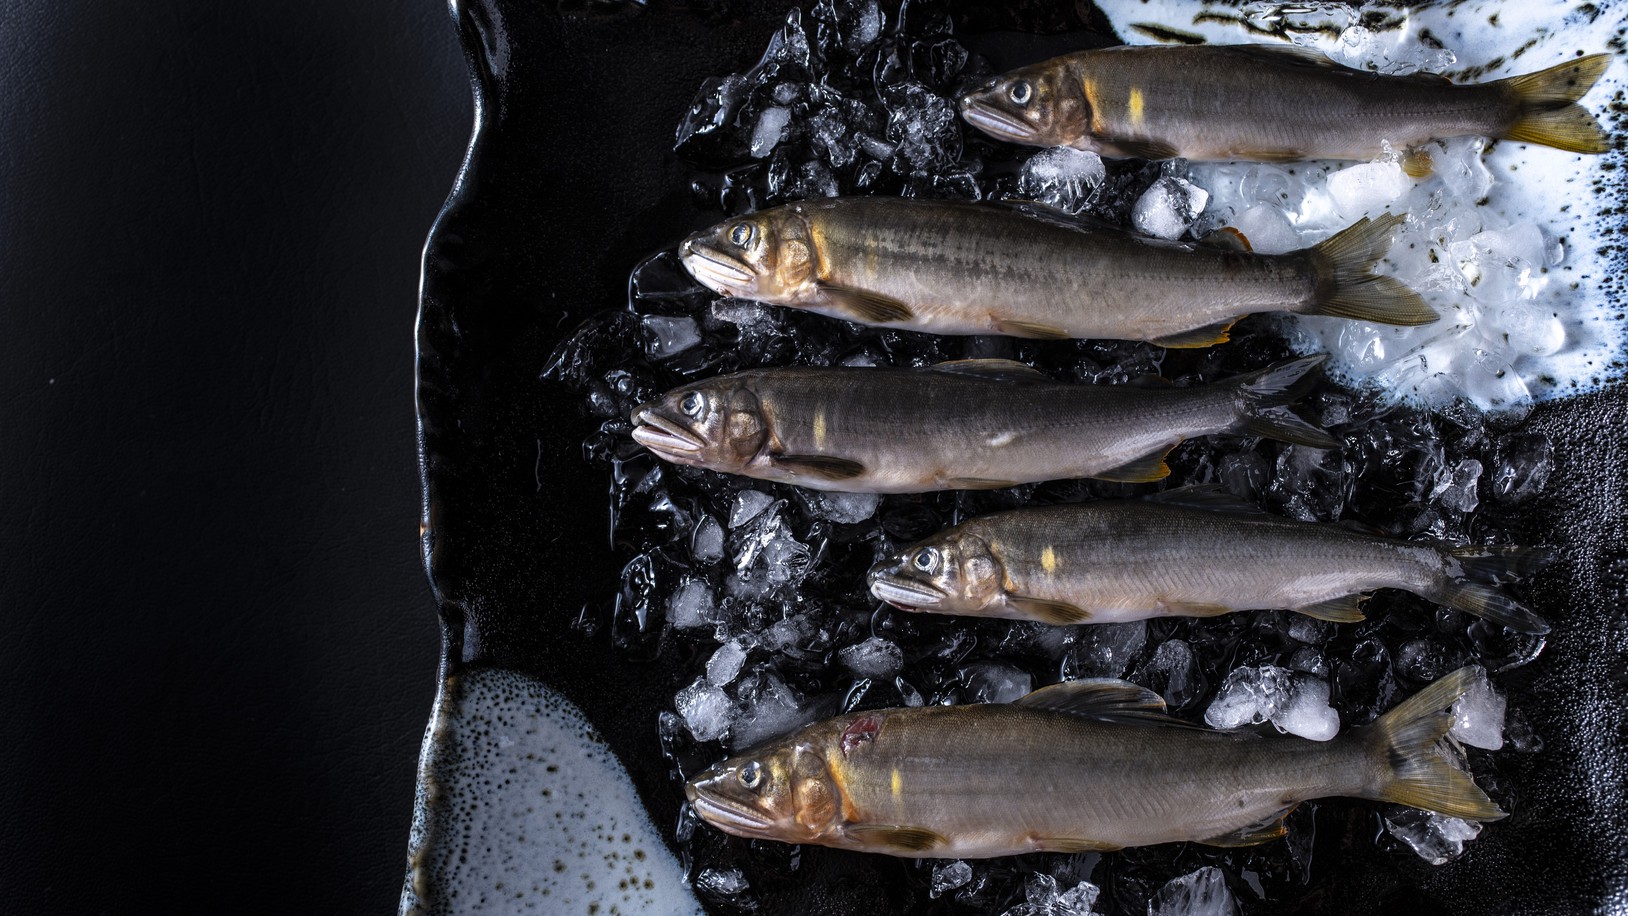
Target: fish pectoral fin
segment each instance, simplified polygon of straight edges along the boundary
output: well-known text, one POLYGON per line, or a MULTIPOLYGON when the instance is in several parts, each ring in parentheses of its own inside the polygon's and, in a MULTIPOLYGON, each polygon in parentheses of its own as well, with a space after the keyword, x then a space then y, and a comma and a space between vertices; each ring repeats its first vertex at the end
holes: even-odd
POLYGON ((1196 484, 1163 491, 1143 498, 1149 502, 1230 514, 1269 517, 1267 513, 1258 506, 1240 498, 1219 484, 1196 484))
POLYGON ((1354 623, 1365 619, 1361 606, 1371 595, 1371 593, 1359 593, 1339 597, 1292 609, 1296 612, 1316 619, 1339 623, 1354 623))
POLYGON ((946 839, 941 835, 927 828, 893 825, 856 824, 843 828, 846 833, 867 846, 879 846, 911 852, 922 852, 948 844, 946 839))
POLYGON ((1207 347, 1227 342, 1230 338, 1229 329, 1236 323, 1237 319, 1231 319, 1226 321, 1174 334, 1153 338, 1150 342, 1162 347, 1178 349, 1207 347))
POLYGON ((942 481, 949 489, 962 490, 980 490, 1003 489, 1019 485, 1019 482, 1005 479, 962 477, 956 477, 942 481))
POLYGON ((1051 339, 1055 340, 1070 339, 1070 335, 1062 329, 1054 326, 1029 321, 1003 319, 996 322, 996 328, 999 333, 1009 336, 1038 339, 1051 339))
POLYGON ((1091 618, 1090 612, 1072 604, 1019 595, 1007 595, 1006 602, 1025 617, 1039 622, 1057 625, 1068 625, 1085 623, 1091 618))
POLYGON ((1090 475, 1098 479, 1115 482, 1130 483, 1143 483, 1156 481, 1168 477, 1170 470, 1164 459, 1175 446, 1166 446, 1121 466, 1090 475))
POLYGON ((865 472, 865 466, 857 461, 833 456, 819 455, 771 455, 770 460, 774 465, 792 474, 832 481, 848 480, 859 476, 865 472))
POLYGON ((826 284, 821 284, 818 289, 827 304, 851 316, 857 321, 869 324, 899 323, 912 320, 915 316, 909 307, 896 299, 862 290, 826 284))
POLYGON ((1189 723, 1168 715, 1164 700, 1155 692, 1126 681, 1106 678, 1097 678, 1065 682, 1036 690, 1016 701, 1018 705, 1058 711, 1106 722, 1124 724, 1161 725, 1197 728, 1189 723))
POLYGON ((1285 820, 1295 807, 1291 805, 1266 820, 1227 834, 1198 841, 1205 845, 1227 848, 1257 845, 1284 837, 1287 831, 1285 820))
POLYGON ((982 359, 964 359, 941 362, 928 367, 928 371, 1006 381, 1051 381, 1049 377, 1035 368, 1014 360, 986 358, 982 359))
POLYGON ((1034 837, 1031 841, 1034 851, 1040 852, 1075 853, 1098 852, 1114 852, 1123 849, 1121 845, 1100 841, 1074 837, 1034 837))
POLYGON ((1168 142, 1147 138, 1116 138, 1103 138, 1100 142, 1104 147, 1114 150, 1119 156, 1152 160, 1165 160, 1177 158, 1178 150, 1168 142))

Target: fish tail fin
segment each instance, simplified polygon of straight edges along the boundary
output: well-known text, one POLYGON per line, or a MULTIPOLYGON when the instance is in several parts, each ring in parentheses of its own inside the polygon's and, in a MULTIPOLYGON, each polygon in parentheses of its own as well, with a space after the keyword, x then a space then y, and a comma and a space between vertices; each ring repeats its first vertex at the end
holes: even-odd
POLYGON ((1448 708, 1471 688, 1476 669, 1468 666, 1445 675, 1357 734, 1364 743, 1373 765, 1383 774, 1364 796, 1475 821, 1497 820, 1505 815, 1465 772, 1452 764, 1436 747, 1455 721, 1448 708))
POLYGON ((1541 71, 1500 80, 1495 85, 1502 87, 1514 106, 1513 123, 1500 136, 1505 139, 1538 144, 1578 153, 1603 153, 1611 148, 1611 140, 1592 114, 1575 102, 1589 91, 1609 66, 1612 56, 1606 52, 1578 58, 1541 71))
POLYGON ((1237 387, 1237 418, 1232 431, 1323 449, 1336 447, 1338 443, 1325 431, 1298 416, 1290 406, 1306 394, 1318 380, 1316 370, 1326 361, 1326 356, 1318 355, 1280 363, 1241 377, 1233 382, 1237 387))
POLYGON ((1515 581, 1540 569, 1554 559, 1554 553, 1547 548, 1499 547, 1463 547, 1446 550, 1447 563, 1440 581, 1431 598, 1456 609, 1487 619, 1515 631, 1541 635, 1551 631, 1547 622, 1496 586, 1515 581))
POLYGON ((1436 322, 1440 316, 1412 289, 1395 278, 1375 273, 1374 267, 1390 248, 1392 231, 1405 220, 1405 215, 1388 213, 1372 219, 1365 217, 1315 247, 1313 251, 1320 261, 1322 279, 1313 302, 1299 310, 1302 314, 1334 316, 1392 325, 1414 326, 1436 322))

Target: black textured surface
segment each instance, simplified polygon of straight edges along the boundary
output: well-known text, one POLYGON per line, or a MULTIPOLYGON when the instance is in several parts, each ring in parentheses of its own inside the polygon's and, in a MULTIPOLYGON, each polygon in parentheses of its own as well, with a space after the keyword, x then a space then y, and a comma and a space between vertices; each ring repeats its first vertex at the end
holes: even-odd
MULTIPOLYGON (((468 0, 454 8, 485 102, 481 131, 465 174, 428 246, 419 340, 428 558, 448 632, 448 664, 498 664, 543 676, 583 707, 627 765, 659 828, 670 835, 679 803, 657 746, 654 719, 680 685, 671 665, 638 662, 610 646, 610 634, 587 635, 572 626, 584 604, 610 601, 619 573, 604 535, 608 480, 579 454, 590 429, 570 391, 537 379, 548 352, 582 317, 624 301, 627 270, 643 256, 709 219, 689 202, 689 170, 671 154, 672 132, 702 79, 749 66, 788 6, 780 2, 731 5, 729 15, 664 6, 626 17, 560 16, 555 7, 507 0, 468 0)), ((1540 408, 1530 422, 1556 441, 1557 468, 1544 499, 1516 528, 1522 540, 1559 546, 1564 557, 1529 593, 1557 630, 1542 658, 1512 677, 1518 703, 1548 744, 1542 753, 1505 760, 1520 800, 1516 817, 1490 827, 1463 859, 1441 868, 1382 851, 1369 840, 1379 825, 1371 806, 1331 805, 1351 818, 1345 831, 1320 830, 1312 887, 1270 912, 1368 913, 1412 905, 1450 913, 1572 913, 1599 908, 1628 885, 1620 775, 1624 746, 1623 532, 1625 396, 1621 390, 1540 408)), ((799 870, 761 892, 773 911, 891 912, 907 908, 900 861, 805 848, 799 870)))
POLYGON ((417 750, 434 693, 436 627, 416 550, 411 338, 418 252, 467 140, 472 110, 454 32, 437 0, 7 4, 0 11, 0 385, 0 610, 0 676, 9 713, 0 763, 0 909, 8 913, 154 912, 389 912, 399 896, 417 750))

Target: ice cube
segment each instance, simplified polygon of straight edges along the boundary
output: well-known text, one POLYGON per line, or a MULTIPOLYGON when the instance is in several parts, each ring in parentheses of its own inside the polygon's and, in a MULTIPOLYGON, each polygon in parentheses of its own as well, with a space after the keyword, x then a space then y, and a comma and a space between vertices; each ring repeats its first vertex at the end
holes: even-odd
POLYGON ((1338 733, 1340 722, 1338 713, 1329 706, 1330 687, 1326 681, 1310 677, 1296 678, 1292 691, 1271 719, 1273 725, 1284 732, 1315 741, 1328 741, 1338 733))
POLYGON ((1079 638, 1063 660, 1063 678, 1068 679, 1102 677, 1117 678, 1123 675, 1130 663, 1146 644, 1146 620, 1128 622, 1100 624, 1082 628, 1079 638))
POLYGON ((1074 887, 1057 895, 1052 912, 1056 916, 1096 916, 1094 905, 1101 893, 1100 888, 1088 881, 1081 881, 1074 887))
POLYGON ((1148 916, 1231 916, 1237 912, 1236 904, 1220 869, 1214 866, 1208 866, 1168 882, 1155 894, 1148 907, 1148 916))
POLYGON ((1190 644, 1180 639, 1170 639, 1160 644, 1144 669, 1148 685, 1163 697, 1169 706, 1179 708, 1191 701, 1197 692, 1196 659, 1190 644))
POLYGON ((730 733, 730 747, 737 750, 787 733, 809 721, 810 708, 805 707, 801 696, 772 671, 758 671, 740 681, 736 686, 741 711, 730 733))
POLYGON ((1457 512, 1466 513, 1474 511, 1479 503, 1477 484, 1482 472, 1482 465, 1478 460, 1466 458, 1441 473, 1430 495, 1430 499, 1437 501, 1443 506, 1457 512))
POLYGON ((1540 493, 1544 488, 1553 466, 1553 446, 1543 433, 1521 433, 1507 437, 1498 444, 1496 463, 1489 479, 1492 498, 1503 505, 1517 505, 1540 493))
POLYGON ((698 741, 716 740, 728 732, 739 710, 733 700, 720 688, 710 683, 704 678, 697 678, 693 683, 679 691, 675 698, 676 709, 683 718, 687 727, 698 741))
POLYGON ((731 683, 739 673, 747 657, 749 649, 739 636, 726 642, 717 649, 706 664, 706 680, 715 686, 722 687, 731 683))
POLYGON ((1180 177, 1166 176, 1153 183, 1136 202, 1132 212, 1132 222, 1136 229, 1143 234, 1165 239, 1176 239, 1186 232, 1203 210, 1210 196, 1207 191, 1180 177))
POLYGON ((689 629, 712 625, 714 621, 714 600, 711 590, 705 581, 689 577, 681 583, 669 598, 667 606, 669 621, 674 628, 689 629))
POLYGON ((1282 254, 1302 247, 1300 234, 1291 223, 1281 207, 1270 204, 1260 204, 1249 208, 1238 214, 1227 224, 1243 235, 1253 251, 1264 254, 1282 254))
POLYGON ((889 679, 895 677, 903 667, 903 653, 897 645, 880 637, 872 636, 861 642, 844 648, 838 652, 838 661, 856 676, 875 679, 889 679))
POLYGON ((1106 177, 1106 169, 1099 154, 1066 147, 1058 147, 1039 151, 1025 162, 1019 174, 1016 190, 1017 196, 1073 213, 1078 213, 1088 204, 1092 192, 1106 177))
POLYGON ((697 888, 724 897, 735 897, 749 889, 749 882, 741 871, 737 869, 722 870, 706 867, 696 878, 697 888))
POLYGON ((1205 721, 1215 729, 1229 729, 1268 721, 1278 710, 1293 690, 1293 674, 1282 668, 1268 665, 1255 668, 1247 667, 1235 669, 1228 674, 1205 714, 1205 721))
POLYGON ((663 360, 671 358, 695 346, 702 341, 699 327, 694 319, 686 316, 675 317, 655 315, 647 315, 642 318, 646 352, 652 359, 663 360))
POLYGON ((967 685, 967 698, 970 702, 983 703, 1012 703, 1031 692, 1033 685, 1032 678, 1028 673, 1008 664, 990 661, 981 661, 963 667, 959 673, 967 685))
POLYGON ((934 868, 931 880, 930 897, 935 899, 951 891, 964 886, 972 879, 973 873, 971 866, 962 859, 941 864, 934 868))
POLYGON ((1489 750, 1502 748, 1504 741, 1503 733, 1507 701, 1491 684, 1484 669, 1477 667, 1475 679, 1468 691, 1452 705, 1454 721, 1449 733, 1464 744, 1489 750))
POLYGON ((874 515, 880 501, 879 495, 872 493, 851 493, 820 491, 802 491, 807 498, 811 512, 817 517, 838 523, 851 524, 867 520, 874 515))
POLYGON ((766 158, 780 141, 791 118, 791 111, 787 108, 775 106, 764 109, 759 115, 750 144, 750 155, 755 158, 766 158))
POLYGON ((755 519, 776 500, 769 494, 754 490, 747 489, 737 493, 730 515, 728 525, 731 530, 736 529, 755 519))
POLYGON ((714 517, 705 514, 697 524, 692 535, 691 549, 696 559, 704 563, 712 563, 722 558, 724 554, 724 535, 722 527, 714 517))
POLYGON ((1376 216, 1412 189, 1411 181, 1397 162, 1379 161, 1346 167, 1332 174, 1327 181, 1327 191, 1335 205, 1349 222, 1365 215, 1376 216))
POLYGON ((1387 831, 1408 845, 1417 854, 1432 865, 1441 865, 1461 855, 1465 841, 1474 839, 1481 830, 1480 824, 1417 809, 1408 809, 1384 818, 1387 831))
POLYGON ((1289 621, 1288 635, 1299 642, 1311 645, 1319 645, 1332 634, 1334 627, 1332 623, 1303 615, 1297 615, 1289 621))

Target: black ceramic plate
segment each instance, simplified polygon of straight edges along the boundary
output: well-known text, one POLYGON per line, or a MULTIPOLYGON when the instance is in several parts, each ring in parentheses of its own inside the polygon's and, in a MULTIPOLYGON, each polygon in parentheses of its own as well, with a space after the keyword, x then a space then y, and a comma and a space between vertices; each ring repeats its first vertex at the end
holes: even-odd
MULTIPOLYGON (((453 0, 452 9, 472 70, 479 120, 465 167, 425 250, 418 351, 425 556, 444 627, 444 675, 497 666, 540 677, 582 708, 626 768, 658 831, 671 843, 682 802, 653 725, 686 679, 669 660, 642 660, 612 646, 610 633, 573 626, 586 607, 601 607, 616 594, 621 569, 607 538, 607 473, 582 457, 582 442, 594 431, 576 393, 539 378, 548 354, 585 316, 623 303, 630 267, 711 218, 692 203, 690 168, 672 153, 674 131, 703 79, 750 66, 786 13, 787 2, 545 3, 522 0, 453 0)), ((1628 560, 1623 560, 1628 394, 1619 388, 1540 405, 1528 422, 1555 443, 1557 464, 1544 499, 1524 514, 1514 532, 1522 541, 1558 546, 1563 559, 1527 593, 1556 630, 1542 656, 1505 684, 1547 743, 1540 753, 1510 758, 1505 771, 1520 799, 1516 815, 1487 830, 1466 856, 1440 868, 1380 851, 1371 814, 1338 807, 1322 821, 1311 881, 1295 898, 1250 906, 1251 911, 1359 914, 1376 912, 1569 913, 1628 903, 1628 833, 1623 786, 1628 678, 1628 560)), ((758 890, 765 912, 900 912, 949 906, 906 894, 908 862, 822 849, 805 849, 797 870, 758 890)), ((966 3, 972 27, 1082 28, 1103 23, 1085 4, 1028 4, 1008 22, 966 3)), ((1037 35, 1030 56, 1038 59, 1067 42, 1037 35)))

